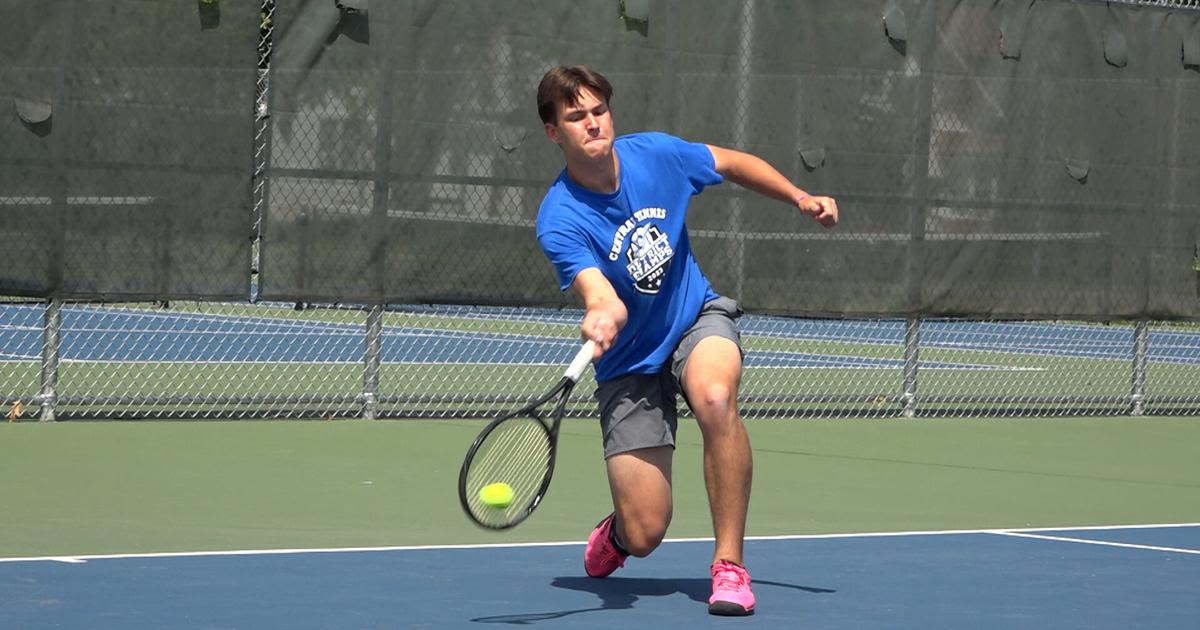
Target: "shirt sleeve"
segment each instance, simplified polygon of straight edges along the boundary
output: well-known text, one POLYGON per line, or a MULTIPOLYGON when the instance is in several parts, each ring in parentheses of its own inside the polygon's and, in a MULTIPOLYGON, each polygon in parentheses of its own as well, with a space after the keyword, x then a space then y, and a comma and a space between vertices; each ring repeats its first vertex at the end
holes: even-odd
POLYGON ((667 135, 666 137, 677 155, 682 169, 692 187, 693 195, 698 194, 708 186, 720 184, 724 181, 722 176, 715 170, 715 160, 709 147, 705 144, 689 142, 676 137, 667 135))
POLYGON ((587 238, 580 230, 564 222, 549 220, 539 222, 537 233, 538 242, 543 252, 555 269, 562 292, 570 288, 579 272, 587 268, 600 266, 591 247, 588 243, 587 238))

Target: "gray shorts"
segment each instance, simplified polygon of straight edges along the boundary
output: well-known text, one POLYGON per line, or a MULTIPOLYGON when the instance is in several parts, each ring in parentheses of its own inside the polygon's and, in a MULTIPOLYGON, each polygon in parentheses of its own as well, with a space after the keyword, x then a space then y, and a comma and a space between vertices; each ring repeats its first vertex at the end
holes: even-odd
POLYGON ((621 453, 643 448, 663 446, 674 446, 677 423, 676 398, 682 391, 681 380, 686 363, 691 353, 702 339, 712 336, 723 337, 734 341, 741 350, 740 336, 735 321, 743 312, 735 300, 724 297, 719 297, 704 304, 695 322, 683 335, 670 360, 658 374, 628 375, 597 384, 596 395, 599 405, 605 458, 621 453))

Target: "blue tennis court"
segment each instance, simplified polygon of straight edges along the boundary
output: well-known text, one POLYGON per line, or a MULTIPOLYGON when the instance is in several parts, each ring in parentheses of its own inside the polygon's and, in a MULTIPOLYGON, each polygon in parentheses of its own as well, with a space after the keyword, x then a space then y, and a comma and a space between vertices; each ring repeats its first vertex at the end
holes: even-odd
POLYGON ((293 550, 0 560, 0 628, 472 628, 522 626, 554 628, 651 627, 664 629, 737 626, 763 628, 1189 628, 1200 618, 1200 524, 1111 528, 937 532, 762 538, 747 540, 747 561, 754 578, 758 609, 750 620, 709 617, 704 606, 710 586, 706 571, 710 540, 668 541, 650 559, 633 559, 610 579, 596 580, 582 575, 580 543, 319 550, 293 550))
MULTIPOLYGON (((128 309, 67 308, 63 309, 61 357, 69 361, 142 362, 342 363, 361 361, 363 327, 349 323, 128 309)), ((1014 355, 1073 357, 1128 361, 1131 335, 1129 328, 1031 323, 933 321, 925 325, 924 347, 1014 355)), ((557 365, 569 358, 576 344, 572 339, 530 335, 464 331, 406 326, 384 326, 381 359, 384 363, 439 364, 501 363, 519 365, 557 365)), ((742 323, 743 334, 788 339, 871 345, 903 346, 904 322, 896 321, 813 320, 746 317, 742 323)), ((18 306, 0 306, 0 359, 34 361, 40 357, 42 342, 40 305, 18 306)), ((897 369, 904 365, 900 358, 780 351, 758 351, 748 354, 746 367, 897 369)), ((1147 361, 1200 366, 1200 334, 1180 332, 1152 331, 1147 361)), ((925 361, 922 370, 1018 370, 981 361, 925 361)), ((551 313, 544 323, 574 323, 578 316, 551 313)))

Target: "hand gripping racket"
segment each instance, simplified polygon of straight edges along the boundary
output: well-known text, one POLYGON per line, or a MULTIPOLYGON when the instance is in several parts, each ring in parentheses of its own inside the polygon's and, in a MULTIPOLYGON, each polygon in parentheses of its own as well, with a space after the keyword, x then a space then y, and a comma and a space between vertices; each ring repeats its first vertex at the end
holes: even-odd
POLYGON ((461 468, 459 480, 459 495, 461 504, 468 517, 480 526, 491 529, 507 529, 519 524, 533 512, 546 494, 554 469, 558 431, 571 391, 593 358, 594 342, 588 340, 577 353, 562 377, 551 390, 520 408, 492 421, 481 431, 468 450, 461 468), (507 484, 511 489, 511 501, 486 503, 481 494, 484 488, 493 484, 507 484))

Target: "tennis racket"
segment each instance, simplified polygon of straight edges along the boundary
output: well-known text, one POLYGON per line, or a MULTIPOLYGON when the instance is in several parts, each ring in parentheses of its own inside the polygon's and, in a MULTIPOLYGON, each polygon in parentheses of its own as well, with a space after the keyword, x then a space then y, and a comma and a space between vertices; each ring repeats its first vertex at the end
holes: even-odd
POLYGON ((519 524, 533 512, 546 494, 554 470, 558 430, 572 390, 591 361, 594 351, 594 342, 588 340, 577 353, 562 377, 552 389, 520 408, 491 421, 480 433, 467 451, 459 476, 459 495, 461 504, 468 517, 482 527, 492 529, 507 529, 519 524), (507 484, 512 490, 511 501, 506 506, 486 503, 481 496, 484 487, 499 483, 507 484))

